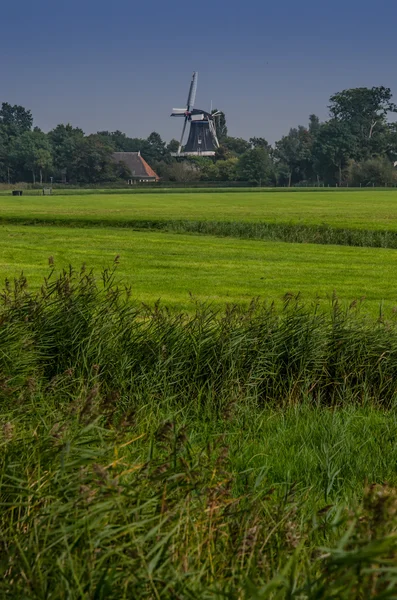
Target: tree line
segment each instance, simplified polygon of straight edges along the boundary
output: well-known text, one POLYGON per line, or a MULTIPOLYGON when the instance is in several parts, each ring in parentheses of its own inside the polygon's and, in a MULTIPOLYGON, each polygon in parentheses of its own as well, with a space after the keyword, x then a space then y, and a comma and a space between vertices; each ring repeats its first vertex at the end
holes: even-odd
POLYGON ((248 140, 229 136, 225 115, 222 111, 217 118, 217 129, 220 145, 214 158, 194 157, 185 160, 171 156, 178 148, 177 140, 166 143, 156 131, 145 138, 133 138, 120 131, 101 131, 86 136, 81 128, 60 124, 47 133, 34 125, 32 112, 24 107, 3 102, 0 111, 0 182, 11 183, 23 181, 42 184, 49 181, 69 183, 90 184, 125 181, 131 174, 123 163, 116 163, 111 159, 114 151, 140 151, 143 157, 157 172, 163 180, 188 183, 195 181, 242 181, 260 185, 392 185, 397 183, 397 169, 393 166, 397 158, 397 124, 389 118, 397 111, 390 88, 380 87, 347 89, 332 95, 329 101, 329 118, 322 123, 315 114, 309 115, 308 124, 293 128, 272 146, 262 137, 253 137, 248 140))

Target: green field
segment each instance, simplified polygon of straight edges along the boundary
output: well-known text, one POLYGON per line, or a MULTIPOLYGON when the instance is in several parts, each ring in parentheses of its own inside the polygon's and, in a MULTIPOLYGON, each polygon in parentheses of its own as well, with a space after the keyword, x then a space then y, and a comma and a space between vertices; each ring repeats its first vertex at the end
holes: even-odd
POLYGON ((326 224, 335 227, 383 230, 387 229, 397 231, 397 190, 369 191, 298 192, 210 192, 180 193, 122 194, 62 195, 59 191, 52 197, 28 196, 18 197, 0 196, 0 219, 80 220, 84 222, 127 222, 131 220, 192 220, 263 221, 275 223, 292 223, 314 225, 326 224))
POLYGON ((273 243, 195 235, 183 235, 110 228, 85 229, 61 227, 5 225, 0 227, 0 277, 11 279, 22 272, 27 276, 31 286, 37 287, 48 272, 48 257, 53 256, 57 271, 71 264, 77 268, 84 263, 98 272, 112 263, 116 255, 120 255, 118 278, 132 286, 133 296, 139 300, 151 303, 159 299, 166 305, 187 309, 192 306, 191 293, 197 299, 221 305, 228 302, 249 302, 254 296, 265 300, 281 300, 285 293, 301 294, 303 300, 329 299, 335 291, 340 299, 347 302, 365 297, 364 307, 377 314, 381 302, 385 301, 384 308, 387 312, 397 304, 397 284, 392 274, 397 272, 397 250, 304 244, 273 243))
POLYGON ((349 600, 396 597, 397 515, 397 385, 397 252, 393 235, 375 238, 381 231, 397 231, 397 191, 337 192, 277 192, 102 194, 12 198, 0 195, 0 278, 5 283, 0 298, 0 597, 35 599, 166 599, 349 600), (312 224, 316 243, 291 243, 288 230, 282 242, 251 235, 256 223, 312 224), (229 221, 230 230, 203 228, 156 230, 155 222, 229 221), (356 231, 355 245, 338 229, 341 238, 317 237, 317 225, 356 231), (238 231, 241 223, 253 224, 253 230, 238 231), (241 305, 239 310, 224 310, 230 302, 241 305), (120 282, 131 286, 131 301, 120 282), (266 302, 249 304, 254 296, 266 302))

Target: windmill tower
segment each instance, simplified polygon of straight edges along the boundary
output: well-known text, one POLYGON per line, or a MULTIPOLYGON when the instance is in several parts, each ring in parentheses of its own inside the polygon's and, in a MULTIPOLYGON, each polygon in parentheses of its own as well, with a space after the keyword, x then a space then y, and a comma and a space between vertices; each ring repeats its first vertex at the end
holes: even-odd
POLYGON ((178 152, 173 154, 173 156, 214 156, 217 148, 219 148, 219 144, 216 133, 215 118, 219 113, 212 114, 206 111, 194 108, 195 97, 197 89, 198 73, 194 71, 189 90, 186 108, 177 109, 173 109, 171 116, 184 118, 182 133, 179 145, 178 152), (187 142, 183 149, 183 140, 188 121, 190 125, 189 135, 187 142))

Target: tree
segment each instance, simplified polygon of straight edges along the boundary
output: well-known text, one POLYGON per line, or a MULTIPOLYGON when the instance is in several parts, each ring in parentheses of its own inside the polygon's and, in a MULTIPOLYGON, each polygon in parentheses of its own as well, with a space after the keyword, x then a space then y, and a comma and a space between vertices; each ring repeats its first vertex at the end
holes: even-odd
POLYGON ((200 180, 200 170, 195 161, 176 161, 168 166, 168 179, 171 181, 186 183, 200 180))
POLYGON ((0 125, 0 181, 6 181, 10 182, 10 175, 9 170, 10 172, 9 155, 8 149, 9 143, 9 139, 6 133, 4 125, 0 125))
POLYGON ((262 148, 268 151, 270 150, 270 145, 265 138, 261 137, 250 137, 249 142, 253 148, 262 148))
POLYGON ((279 173, 284 173, 287 175, 288 185, 290 187, 293 179, 300 181, 307 179, 311 171, 311 155, 312 139, 308 130, 302 125, 297 128, 292 128, 287 136, 283 136, 280 141, 276 142, 274 154, 278 167, 279 173))
POLYGON ((36 151, 33 134, 31 131, 27 131, 18 137, 15 137, 10 145, 10 149, 9 153, 14 173, 22 175, 21 179, 23 179, 26 171, 31 172, 33 184, 36 182, 35 167, 36 169, 36 151))
POLYGON ((349 185, 356 186, 374 186, 395 185, 397 182, 397 170, 394 168, 392 163, 386 158, 377 157, 369 159, 360 163, 354 161, 350 161, 346 171, 347 178, 349 185))
POLYGON ((176 153, 178 151, 179 145, 179 141, 175 139, 173 139, 168 143, 167 148, 168 152, 172 153, 176 153))
POLYGON ((34 148, 34 169, 39 171, 40 184, 44 183, 43 182, 43 173, 47 173, 53 166, 53 162, 50 142, 47 135, 40 130, 39 128, 35 128, 32 133, 34 148))
POLYGON ((261 185, 268 182, 270 180, 272 167, 270 156, 266 150, 262 148, 255 148, 246 151, 239 159, 237 165, 237 174, 242 181, 253 182, 257 183, 261 185))
POLYGON ((226 160, 219 160, 216 164, 217 170, 218 168, 218 173, 216 179, 219 179, 221 181, 236 181, 238 177, 237 172, 238 162, 238 158, 230 158, 226 160))
POLYGON ((112 160, 113 146, 104 144, 100 136, 96 135, 89 135, 89 136, 78 138, 76 141, 72 162, 68 167, 70 174, 70 178, 74 181, 81 183, 97 183, 116 180, 120 169, 120 164, 118 165, 112 160))
POLYGON ((352 130, 360 131, 360 135, 371 138, 375 128, 378 123, 384 123, 389 112, 397 112, 397 106, 391 101, 392 95, 390 88, 381 87, 347 89, 331 96, 329 108, 332 119, 350 123, 352 130))
POLYGON ((384 154, 387 143, 387 117, 390 112, 397 112, 397 107, 392 101, 391 88, 381 87, 347 89, 331 96, 329 108, 332 119, 349 125, 350 131, 357 139, 355 159, 360 160, 379 154, 384 154))
POLYGON ((22 180, 25 176, 27 171, 31 172, 33 184, 36 184, 36 173, 39 172, 41 185, 43 181, 43 172, 52 167, 52 157, 50 144, 46 135, 38 129, 34 131, 26 131, 21 135, 13 139, 10 148, 10 158, 13 165, 14 174, 20 175, 22 180))
POLYGON ((313 146, 313 160, 316 170, 323 179, 329 181, 337 179, 340 186, 342 183, 343 169, 347 166, 349 159, 353 158, 356 153, 356 147, 357 141, 348 124, 334 119, 323 124, 320 128, 313 146))
POLYGON ((216 131, 218 140, 220 144, 227 138, 228 132, 226 121, 225 113, 222 111, 218 111, 218 109, 212 110, 212 114, 220 113, 214 117, 215 121, 216 131))
POLYGON ((145 143, 141 149, 141 153, 144 159, 149 162, 149 164, 161 161, 170 162, 170 153, 166 147, 166 143, 162 139, 160 135, 156 132, 152 132, 148 137, 145 143))
POLYGON ((223 157, 219 151, 219 158, 222 159, 239 156, 243 154, 251 148, 251 144, 247 141, 241 138, 225 137, 221 145, 221 150, 223 146, 225 151, 223 157))
POLYGON ((319 118, 315 114, 311 114, 309 117, 309 122, 308 129, 309 133, 312 135, 313 139, 317 134, 321 126, 319 118))
POLYGON ((31 130, 33 123, 32 112, 19 105, 11 105, 8 103, 2 103, 0 111, 0 123, 5 129, 8 136, 13 137, 19 136, 26 132, 31 130))
POLYGON ((114 131, 116 132, 102 131, 98 132, 97 134, 102 140, 105 145, 111 145, 116 152, 136 152, 141 151, 147 145, 147 140, 140 138, 130 138, 124 133, 118 130, 114 131))
POLYGON ((80 143, 84 136, 83 130, 79 128, 75 128, 70 124, 65 125, 60 124, 47 134, 51 145, 54 167, 59 172, 59 176, 66 182, 70 168, 75 158, 75 154, 80 143))

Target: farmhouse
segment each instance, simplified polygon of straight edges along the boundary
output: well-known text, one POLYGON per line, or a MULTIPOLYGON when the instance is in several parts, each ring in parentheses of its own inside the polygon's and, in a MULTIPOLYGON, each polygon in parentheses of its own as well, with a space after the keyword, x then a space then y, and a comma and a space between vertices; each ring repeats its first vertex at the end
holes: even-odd
POLYGON ((134 184, 144 182, 155 182, 159 180, 158 176, 155 172, 143 158, 139 152, 114 152, 112 156, 113 160, 118 163, 120 162, 124 163, 132 175, 128 179, 128 184, 134 184))

